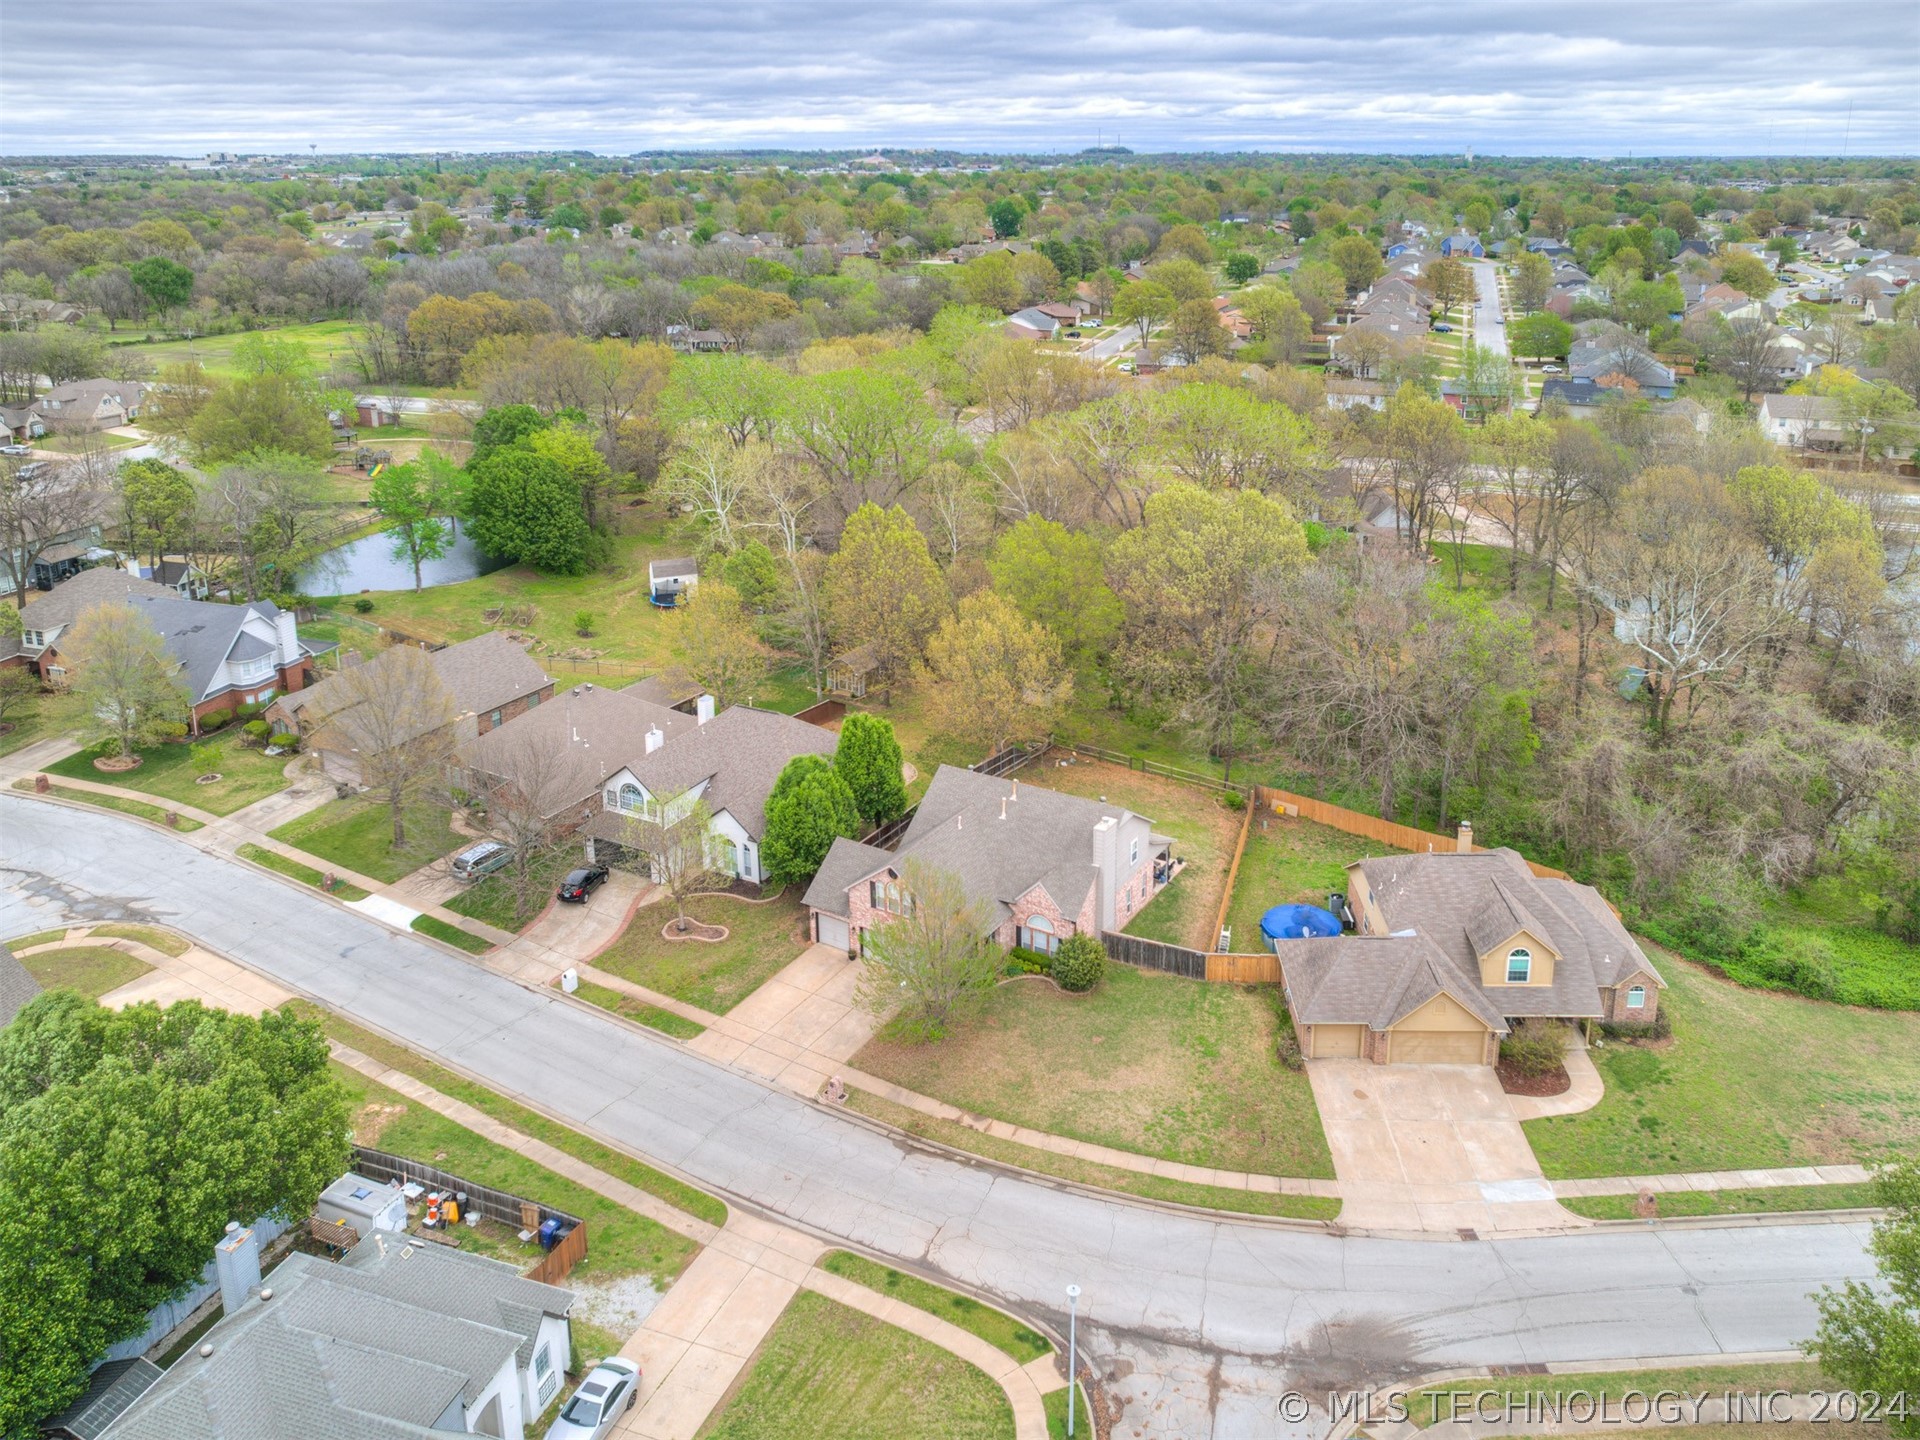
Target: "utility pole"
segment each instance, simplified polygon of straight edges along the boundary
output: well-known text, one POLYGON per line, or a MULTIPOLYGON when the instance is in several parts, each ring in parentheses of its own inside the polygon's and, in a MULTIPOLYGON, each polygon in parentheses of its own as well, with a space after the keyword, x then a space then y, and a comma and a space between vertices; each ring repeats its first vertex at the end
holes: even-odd
POLYGON ((1069 1440, 1075 1435, 1075 1426, 1077 1383, 1077 1303, 1081 1290, 1077 1284, 1071 1284, 1065 1289, 1070 1303, 1068 1397, 1068 1410, 1066 1432, 1069 1440))

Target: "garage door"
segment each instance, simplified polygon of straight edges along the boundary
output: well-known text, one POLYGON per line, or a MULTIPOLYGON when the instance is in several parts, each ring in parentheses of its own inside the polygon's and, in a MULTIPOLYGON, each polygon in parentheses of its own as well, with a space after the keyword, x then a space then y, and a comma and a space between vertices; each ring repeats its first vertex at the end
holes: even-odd
POLYGON ((1392 1034, 1389 1056, 1392 1063, 1477 1065, 1484 1063, 1485 1032, 1447 1031, 1408 1031, 1396 1030, 1392 1034))
POLYGON ((850 939, 848 919, 816 912, 818 942, 843 950, 849 948, 850 939))
POLYGON ((1362 1027, 1358 1025, 1315 1025, 1312 1030, 1313 1058, 1356 1058, 1360 1056, 1362 1027))

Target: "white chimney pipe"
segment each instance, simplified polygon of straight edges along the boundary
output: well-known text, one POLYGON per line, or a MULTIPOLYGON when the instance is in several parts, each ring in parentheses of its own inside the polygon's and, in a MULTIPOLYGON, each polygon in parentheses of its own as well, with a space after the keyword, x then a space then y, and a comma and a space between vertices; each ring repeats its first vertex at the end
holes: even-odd
POLYGON ((1001 800, 999 819, 1003 821, 1007 818, 1007 806, 1008 802, 1007 797, 1003 796, 1001 800))
POLYGON ((645 736, 645 753, 650 754, 656 751, 664 742, 664 733, 656 726, 651 726, 645 736))
POLYGON ((696 701, 696 722, 703 725, 714 717, 716 704, 715 697, 710 694, 701 694, 696 701))
POLYGON ((215 1260, 216 1272, 226 1313, 230 1315, 244 1307, 261 1283, 260 1251, 257 1237, 251 1229, 242 1229, 235 1227, 225 1234, 216 1248, 215 1260))

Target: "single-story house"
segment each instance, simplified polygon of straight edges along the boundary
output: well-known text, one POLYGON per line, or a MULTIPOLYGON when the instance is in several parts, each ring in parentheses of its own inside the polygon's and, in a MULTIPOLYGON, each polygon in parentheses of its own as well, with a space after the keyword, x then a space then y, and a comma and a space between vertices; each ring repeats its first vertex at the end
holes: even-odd
POLYGON ((629 737, 627 756, 601 780, 599 810, 586 824, 589 854, 596 863, 621 865, 644 871, 651 867, 639 846, 645 821, 672 821, 694 802, 704 802, 711 814, 709 864, 723 873, 754 884, 765 879, 759 851, 766 827, 765 805, 775 781, 788 762, 803 753, 831 757, 838 742, 834 732, 784 714, 735 705, 670 737, 655 730, 629 737))
POLYGON ((995 944, 1052 953, 1070 934, 1118 931, 1168 883, 1174 872, 1171 839, 1153 832, 1151 821, 1119 806, 942 764, 894 851, 837 838, 804 896, 816 941, 857 952, 866 931, 900 913, 912 902, 902 889, 905 862, 915 859, 958 876, 968 898, 981 906, 995 944))
POLYGON ((1440 248, 1442 256, 1458 257, 1484 258, 1485 250, 1480 240, 1470 233, 1460 232, 1446 237, 1442 240, 1440 248))
POLYGON ((1500 1040, 1521 1020, 1652 1022, 1665 982, 1596 890, 1569 880, 1538 877, 1514 850, 1464 850, 1358 860, 1347 867, 1347 899, 1356 935, 1282 942, 1277 946, 1288 1007, 1308 1058, 1361 1058, 1377 1063, 1495 1064, 1500 1040))
POLYGON ((147 387, 142 382, 92 379, 68 382, 52 388, 28 403, 34 422, 29 428, 31 434, 92 432, 127 424, 138 417, 147 387))
POLYGON ((1011 338, 1032 340, 1053 339, 1062 327, 1060 321, 1041 307, 1029 307, 1013 313, 1006 322, 1006 332, 1011 338))
POLYGON ((654 603, 660 605, 678 604, 682 596, 697 585, 699 577, 698 561, 691 557, 680 557, 649 561, 650 595, 654 603))
POLYGON ((1764 435, 1777 444, 1795 447, 1837 447, 1846 443, 1839 406, 1833 398, 1825 396, 1785 394, 1767 394, 1762 397, 1757 408, 1757 420, 1764 435))
POLYGON ((1328 376, 1325 382, 1325 401, 1329 408, 1348 409, 1363 407, 1375 410, 1383 410, 1389 397, 1388 387, 1382 381, 1328 376))
POLYGON ((163 558, 153 565, 128 565, 129 571, 137 573, 141 578, 161 585, 185 599, 205 600, 208 596, 211 588, 210 577, 198 566, 186 559, 163 558))
POLYGON ((1604 338, 1575 340, 1568 355, 1567 372, 1574 378, 1592 380, 1606 389, 1629 389, 1652 398, 1671 399, 1678 380, 1674 370, 1633 345, 1614 342, 1604 338))
POLYGON ((334 1263, 306 1253, 290 1253, 240 1307, 228 1311, 203 1337, 199 1352, 178 1361, 146 1389, 104 1433, 112 1440, 177 1440, 182 1437, 294 1432, 313 1440, 355 1440, 452 1432, 520 1440, 557 1394, 570 1359, 572 1290, 525 1278, 509 1264, 458 1250, 375 1233, 334 1263), (292 1427, 243 1423, 240 1417, 276 1415, 292 1427))
MULTIPOLYGON (((503 632, 493 631, 428 653, 428 658, 452 700, 456 735, 463 741, 484 734, 552 698, 556 684, 522 646, 503 632)), ((346 702, 344 677, 336 674, 306 688, 277 697, 267 717, 306 738, 310 749, 319 754, 325 771, 333 780, 357 785, 363 780, 357 752, 334 722, 346 702)), ((372 667, 393 663, 394 647, 361 662, 372 667)))

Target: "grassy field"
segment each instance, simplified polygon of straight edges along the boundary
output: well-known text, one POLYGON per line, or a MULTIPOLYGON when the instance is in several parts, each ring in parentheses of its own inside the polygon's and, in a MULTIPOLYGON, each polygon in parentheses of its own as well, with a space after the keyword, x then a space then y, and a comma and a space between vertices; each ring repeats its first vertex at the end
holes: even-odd
MULTIPOLYGON (((1407 1418, 1423 1429, 1450 1418, 1458 1405, 1467 1415, 1476 1396, 1506 1397, 1498 1403, 1523 1403, 1530 1397, 1566 1396, 1577 1391, 1591 1397, 1618 1400, 1630 1393, 1650 1395, 1665 1391, 1685 1395, 1784 1391, 1802 1393, 1814 1388, 1831 1388, 1815 1363, 1794 1361, 1754 1365, 1707 1365, 1673 1369, 1567 1374, 1545 1382, 1539 1377, 1454 1380, 1412 1392, 1407 1398, 1407 1418)), ((1766 1435, 1776 1435, 1778 1426, 1764 1426, 1766 1435)), ((1696 1437, 1701 1431, 1689 1426, 1685 1433, 1696 1437)), ((1743 1433, 1754 1434, 1754 1427, 1744 1427, 1743 1433)), ((1489 1400, 1489 1415, 1496 1402, 1489 1400)))
POLYGON ((492 1091, 309 1002, 294 1001, 292 1009, 319 1022, 330 1038, 418 1079, 438 1091, 475 1107, 497 1120, 534 1137, 654 1195, 681 1210, 717 1226, 726 1224, 728 1211, 721 1201, 492 1091))
MULTIPOLYGON (((351 1128, 356 1142, 430 1163, 473 1181, 527 1197, 580 1217, 589 1225, 589 1255, 572 1273, 585 1281, 644 1273, 662 1288, 680 1273, 699 1248, 689 1239, 468 1130, 337 1063, 330 1070, 351 1094, 353 1109, 351 1128)), ((518 1259, 529 1265, 539 1258, 538 1244, 529 1244, 520 1257, 498 1253, 495 1258, 518 1259)))
POLYGON ((699 1434, 703 1440, 999 1440, 1010 1440, 1015 1431, 1011 1407, 997 1382, 949 1352, 816 1293, 799 1292, 761 1346, 735 1390, 699 1434))
POLYGON ((1253 953, 1265 947, 1258 924, 1265 911, 1275 905, 1301 902, 1325 906, 1329 892, 1346 890, 1346 863, 1371 855, 1400 853, 1385 845, 1304 820, 1261 813, 1253 818, 1227 917, 1236 953, 1253 953))
MULTIPOLYGON (((247 332, 184 340, 148 341, 114 347, 119 355, 136 355, 148 360, 157 368, 196 360, 214 377, 231 378, 239 373, 234 364, 234 353, 247 332)), ((308 324, 279 327, 265 332, 278 342, 297 342, 306 354, 316 376, 325 376, 331 369, 351 362, 351 342, 365 327, 348 321, 324 321, 308 324)))
POLYGON ((201 769, 194 759, 194 745, 164 744, 139 751, 144 763, 130 772, 106 772, 96 769, 91 754, 82 752, 47 766, 47 773, 135 790, 223 816, 286 788, 287 756, 271 757, 229 739, 221 743, 215 771, 223 778, 205 785, 196 782, 201 769))
POLYGON ((706 1027, 673 1012, 650 1004, 611 988, 582 980, 574 993, 577 998, 675 1038, 688 1039, 703 1033, 706 1027))
POLYGON ((95 999, 148 973, 151 967, 133 956, 106 946, 73 945, 18 958, 44 989, 65 988, 95 999))
POLYGON ((1785 941, 1813 940, 1825 945, 1832 953, 1837 999, 1875 1005, 1920 1011, 1920 947, 1901 940, 1877 927, 1872 894, 1853 877, 1843 872, 1818 878, 1794 890, 1773 895, 1764 915, 1767 923, 1785 941))
POLYGON ((1189 1164, 1283 1176, 1330 1177, 1330 1158, 1306 1076, 1282 1068, 1275 1054, 1275 1012, 1265 996, 1248 988, 1200 983, 1113 965, 1101 987, 1084 998, 1065 995, 1049 985, 1021 981, 996 987, 979 1016, 962 1023, 946 1041, 916 1046, 876 1038, 855 1057, 854 1067, 969 1111, 1039 1130, 1189 1164))
MULTIPOLYGON (((1872 1183, 1662 1193, 1657 1196, 1660 1217, 1799 1212, 1814 1210, 1868 1208, 1877 1204, 1872 1183)), ((1575 1213, 1596 1220, 1634 1220, 1635 1196, 1599 1196, 1565 1199, 1560 1202, 1575 1213)))
MULTIPOLYGON (((325 876, 322 871, 286 856, 251 843, 246 843, 236 847, 235 853, 242 858, 317 889, 324 889, 325 876)), ((329 893, 344 901, 352 901, 365 898, 369 892, 348 882, 338 881, 329 893)))
POLYGON ((846 1251, 832 1251, 819 1263, 822 1269, 941 1318, 987 1341, 1022 1365, 1053 1351, 1050 1341, 1002 1311, 945 1288, 846 1251))
POLYGON ((695 898, 686 908, 691 920, 728 927, 728 938, 716 943, 665 939, 661 931, 675 919, 671 904, 654 904, 641 909, 619 939, 593 961, 594 965, 637 984, 717 1014, 726 1013, 806 949, 805 920, 798 889, 793 889, 763 905, 717 896, 695 898))
MULTIPOLYGON (((102 793, 51 782, 47 793, 76 803, 132 815, 156 824, 165 825, 168 812, 164 807, 128 797, 102 793)), ((181 815, 170 828, 179 833, 187 833, 202 828, 202 822, 181 815)), ((13 789, 27 793, 35 793, 35 783, 28 779, 14 781, 13 789)))
POLYGON ((1608 1043, 1593 1054, 1607 1087, 1599 1106, 1582 1114, 1528 1122, 1524 1129, 1547 1176, 1558 1178, 1864 1162, 1914 1153, 1920 1146, 1920 1014, 1854 1009, 1736 985, 1656 949, 1652 956, 1669 984, 1661 1005, 1674 1024, 1672 1040, 1650 1045, 1608 1043))
POLYGON ((1221 795, 1196 786, 1102 762, 1082 760, 1066 766, 1052 763, 1062 757, 1056 751, 1043 763, 1019 772, 1023 782, 1124 805, 1151 820, 1155 831, 1175 840, 1174 855, 1188 862, 1183 872, 1124 927, 1128 934, 1203 949, 1213 948, 1215 924, 1244 813, 1229 809, 1221 795))
POLYGON ((361 799, 334 800, 269 832, 271 837, 328 862, 390 884, 465 842, 451 829, 446 810, 424 806, 406 817, 406 843, 399 852, 393 848, 391 814, 386 806, 361 799))

